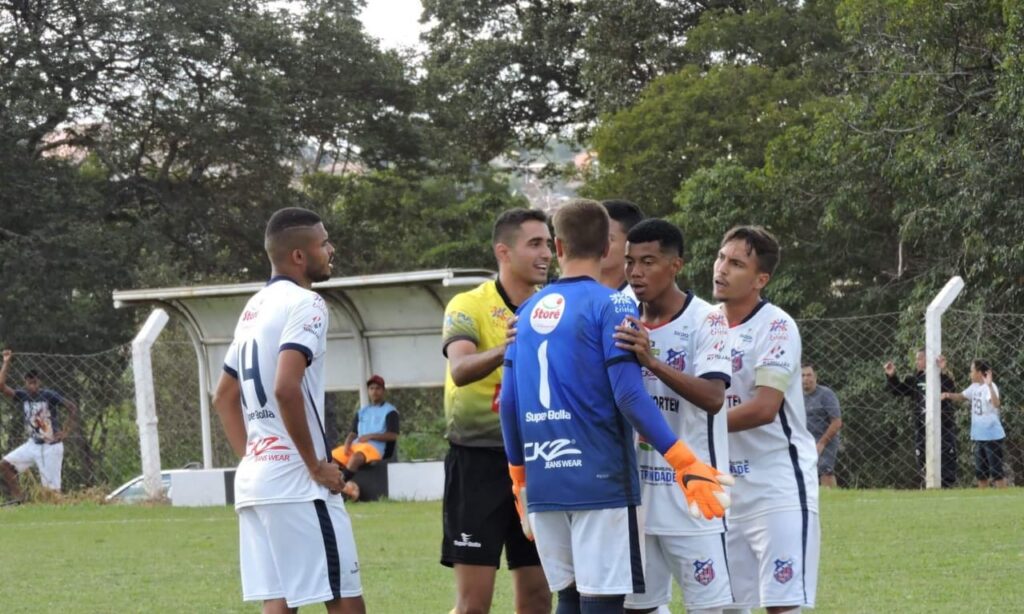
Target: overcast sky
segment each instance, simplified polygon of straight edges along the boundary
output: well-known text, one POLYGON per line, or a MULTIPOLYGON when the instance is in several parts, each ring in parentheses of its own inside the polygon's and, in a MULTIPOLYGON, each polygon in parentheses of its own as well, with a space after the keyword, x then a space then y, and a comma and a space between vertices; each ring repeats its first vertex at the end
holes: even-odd
POLYGON ((419 18, 422 11, 420 0, 368 0, 365 8, 361 15, 365 28, 370 35, 380 39, 384 48, 396 48, 417 46, 420 29, 419 18))

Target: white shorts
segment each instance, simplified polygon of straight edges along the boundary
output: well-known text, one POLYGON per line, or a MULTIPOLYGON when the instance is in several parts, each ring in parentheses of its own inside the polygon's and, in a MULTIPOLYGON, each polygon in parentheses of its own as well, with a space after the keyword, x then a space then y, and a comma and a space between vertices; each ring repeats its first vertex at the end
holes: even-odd
POLYGON ((746 608, 788 606, 814 607, 820 548, 820 529, 818 513, 790 510, 771 513, 744 521, 730 521, 727 533, 727 549, 733 591, 737 606, 746 608))
POLYGON ((718 608, 734 602, 731 589, 724 532, 718 534, 671 536, 645 535, 645 563, 644 572, 646 593, 627 595, 625 608, 643 610, 650 609, 669 604, 672 596, 672 580, 673 576, 682 590, 684 603, 687 609, 699 609, 718 608))
POLYGON ((586 595, 623 595, 644 590, 640 532, 634 506, 594 510, 537 512, 529 514, 541 563, 551 591, 559 591, 575 583, 579 593, 586 595))
POLYGON ((359 566, 350 519, 339 497, 332 497, 332 502, 316 501, 256 505, 239 509, 240 561, 243 596, 245 602, 284 598, 291 609, 307 604, 327 602, 342 597, 356 597, 362 594, 359 566))
POLYGON ((29 440, 6 455, 3 460, 11 464, 19 473, 27 470, 36 465, 39 471, 41 485, 46 488, 57 491, 61 491, 61 482, 62 464, 64 453, 64 444, 60 442, 51 444, 39 443, 29 440))

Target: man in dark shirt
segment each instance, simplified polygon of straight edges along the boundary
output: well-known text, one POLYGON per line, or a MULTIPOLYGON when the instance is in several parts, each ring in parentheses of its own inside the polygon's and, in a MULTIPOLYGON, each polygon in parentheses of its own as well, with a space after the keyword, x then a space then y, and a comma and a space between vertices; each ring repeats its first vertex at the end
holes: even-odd
POLYGON ((59 492, 61 488, 61 474, 64 451, 63 440, 72 429, 77 416, 77 406, 55 391, 42 388, 39 374, 33 370, 27 371, 24 376, 25 388, 13 389, 6 385, 6 379, 13 355, 11 350, 4 350, 2 367, 0 367, 0 392, 19 403, 23 411, 29 437, 26 442, 3 457, 0 468, 9 490, 13 502, 21 502, 22 496, 17 474, 34 466, 39 469, 40 481, 43 487, 59 492), (62 406, 68 413, 66 424, 62 430, 59 410, 62 406))
MULTIPOLYGON (((926 401, 925 349, 917 351, 915 363, 916 371, 902 380, 897 377, 895 364, 890 361, 883 366, 887 379, 887 388, 891 394, 910 398, 914 417, 915 435, 915 453, 919 470, 924 475, 926 452, 926 431, 925 427, 926 401)), ((941 484, 943 488, 953 487, 957 479, 957 447, 958 430, 955 419, 955 409, 951 401, 941 401, 941 484)), ((945 357, 940 356, 938 362, 941 372, 941 392, 956 392, 956 384, 946 371, 945 357)))

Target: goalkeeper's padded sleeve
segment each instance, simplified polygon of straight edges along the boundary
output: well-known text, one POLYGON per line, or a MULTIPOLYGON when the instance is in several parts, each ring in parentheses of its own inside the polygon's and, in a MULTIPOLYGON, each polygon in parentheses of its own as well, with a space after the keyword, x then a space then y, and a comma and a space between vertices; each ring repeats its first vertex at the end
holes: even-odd
POLYGON ((644 387, 639 364, 631 361, 616 362, 607 368, 614 395, 616 405, 643 438, 654 446, 656 450, 664 455, 673 445, 680 442, 663 417, 660 410, 644 387))
MULTIPOLYGON (((519 428, 517 402, 515 392, 515 385, 512 360, 508 358, 512 348, 510 347, 504 363, 503 380, 499 397, 499 417, 501 425, 504 445, 509 464, 521 466, 525 463, 523 445, 519 428)), ((522 480, 525 480, 525 472, 522 480)))

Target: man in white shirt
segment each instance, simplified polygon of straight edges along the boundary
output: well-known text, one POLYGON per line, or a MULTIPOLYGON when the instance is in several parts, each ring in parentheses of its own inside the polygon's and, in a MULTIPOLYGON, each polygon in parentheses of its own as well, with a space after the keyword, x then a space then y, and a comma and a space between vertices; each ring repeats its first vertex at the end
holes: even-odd
POLYGON ((768 614, 798 612, 803 606, 814 607, 820 542, 816 443, 807 428, 800 374, 801 342, 796 323, 786 312, 761 298, 761 292, 771 279, 780 258, 779 242, 765 229, 757 226, 740 226, 725 233, 714 267, 714 297, 721 301, 720 310, 729 322, 733 380, 726 393, 730 469, 736 481, 727 535, 730 575, 737 608, 767 607, 768 614))
POLYGON ((239 517, 242 588, 245 601, 262 601, 264 614, 286 613, 306 604, 323 603, 331 613, 360 614, 365 613, 356 551, 349 518, 338 493, 345 484, 347 470, 331 462, 324 434, 324 362, 329 314, 324 300, 310 289, 313 282, 329 279, 334 248, 318 215, 302 208, 288 208, 277 211, 266 225, 265 245, 273 270, 268 285, 250 299, 240 317, 213 400, 231 447, 242 458, 235 477, 235 504, 239 517))
MULTIPOLYGON (((625 259, 627 277, 640 303, 641 318, 617 329, 617 346, 634 351, 641 366, 645 386, 674 432, 700 457, 719 470, 728 466, 727 416, 722 410, 726 391, 731 379, 731 363, 728 351, 728 326, 718 310, 692 293, 680 290, 675 281, 683 266, 684 237, 678 228, 667 221, 649 218, 629 230, 625 259)), ((720 614, 723 606, 733 603, 727 564, 724 519, 693 518, 684 497, 675 484, 673 468, 647 442, 641 441, 637 452, 644 514, 646 592, 626 597, 626 612, 649 613, 667 606, 671 599, 673 576, 681 588, 686 608, 690 614, 720 614)))

